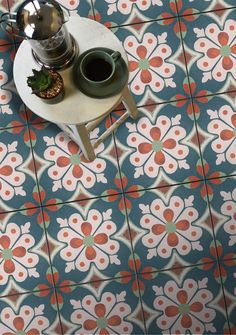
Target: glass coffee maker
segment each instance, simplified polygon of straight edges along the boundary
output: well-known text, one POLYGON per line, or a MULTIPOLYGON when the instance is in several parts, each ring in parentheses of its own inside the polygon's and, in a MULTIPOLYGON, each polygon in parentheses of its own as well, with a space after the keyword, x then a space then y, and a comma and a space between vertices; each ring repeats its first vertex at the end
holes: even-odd
POLYGON ((16 13, 3 13, 0 20, 2 26, 6 31, 6 25, 12 29, 13 27, 14 35, 16 30, 18 35, 28 40, 32 48, 33 56, 37 63, 51 69, 59 70, 64 69, 71 65, 78 50, 77 45, 72 35, 68 31, 65 23, 70 18, 64 12, 58 3, 53 0, 25 0, 19 7, 16 13))

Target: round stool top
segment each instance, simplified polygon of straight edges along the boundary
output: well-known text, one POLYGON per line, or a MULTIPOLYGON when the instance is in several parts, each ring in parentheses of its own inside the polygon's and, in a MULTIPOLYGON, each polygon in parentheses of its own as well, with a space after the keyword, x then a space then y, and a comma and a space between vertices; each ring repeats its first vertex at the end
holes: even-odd
MULTIPOLYGON (((28 41, 23 41, 18 50, 14 61, 13 74, 16 87, 19 94, 26 106, 39 116, 47 120, 55 123, 70 124, 83 124, 96 119, 102 116, 110 111, 118 104, 121 99, 122 94, 120 93, 108 98, 100 99, 91 98, 80 92, 71 79, 71 75, 72 67, 60 72, 63 78, 65 85, 65 97, 60 103, 52 105, 46 104, 39 98, 33 94, 27 84, 27 77, 32 75, 32 69, 39 69, 40 67, 33 58, 30 45, 28 41)), ((127 65, 127 55, 121 43, 118 39, 108 28, 97 22, 86 18, 76 17, 70 17, 70 19, 66 24, 69 31, 78 44, 80 54, 89 49, 97 47, 104 47, 119 51, 127 65)))

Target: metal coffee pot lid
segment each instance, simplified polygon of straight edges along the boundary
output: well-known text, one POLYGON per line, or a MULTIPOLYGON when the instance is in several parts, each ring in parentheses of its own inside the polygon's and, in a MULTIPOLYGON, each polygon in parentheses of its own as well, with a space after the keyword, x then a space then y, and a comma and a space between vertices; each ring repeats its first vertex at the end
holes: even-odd
POLYGON ((61 8, 57 2, 52 0, 31 0, 33 1, 27 0, 21 4, 17 11, 17 25, 21 32, 28 38, 37 40, 41 40, 48 39, 55 35, 59 31, 61 27, 65 22, 63 12, 61 8))

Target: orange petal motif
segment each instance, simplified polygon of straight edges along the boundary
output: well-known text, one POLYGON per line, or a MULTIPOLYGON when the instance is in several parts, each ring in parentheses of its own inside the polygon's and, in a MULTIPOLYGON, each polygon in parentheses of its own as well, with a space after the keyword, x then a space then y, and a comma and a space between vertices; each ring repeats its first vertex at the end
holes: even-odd
POLYGON ((26 253, 26 251, 24 247, 16 247, 16 248, 12 250, 14 256, 17 257, 24 257, 26 253))
POLYGON ((72 240, 71 238, 70 245, 71 247, 75 249, 80 248, 83 244, 83 240, 79 238, 73 238, 72 240))
POLYGON ((150 71, 148 70, 142 70, 141 73, 140 77, 142 82, 146 84, 146 83, 150 83, 152 80, 152 76, 150 71))
POLYGON ((173 139, 167 139, 167 140, 163 142, 163 147, 167 149, 172 149, 176 147, 176 141, 173 139))
POLYGON ((108 324, 111 326, 117 326, 121 324, 121 318, 117 315, 113 316, 108 319, 108 324))
POLYGON ((220 50, 215 48, 211 48, 207 50, 207 53, 206 53, 209 58, 215 58, 219 56, 220 54, 220 50))
POLYGON ((155 141, 159 141, 161 137, 161 131, 159 127, 153 127, 150 131, 151 138, 155 141))
POLYGON ((143 59, 145 58, 147 54, 147 50, 145 46, 141 45, 137 48, 137 54, 139 57, 139 58, 143 59))
POLYGON ((0 168, 0 175, 6 176, 10 176, 12 174, 13 170, 11 166, 7 165, 5 166, 4 166, 0 168))
POLYGON ((4 249, 8 249, 10 246, 10 238, 8 236, 4 235, 2 237, 1 235, 0 242, 0 246, 4 249))
POLYGON ((158 57, 154 57, 151 59, 149 61, 150 66, 155 67, 160 67, 163 63, 163 59, 161 57, 157 56, 158 57))
POLYGON ((162 151, 158 151, 160 152, 156 152, 155 155, 154 160, 157 165, 163 165, 165 162, 165 156, 162 151))
POLYGON ((181 323, 182 326, 187 329, 191 327, 192 325, 192 320, 190 316, 186 314, 182 316, 181 323))
POLYGON ((83 323, 83 326, 86 331, 87 330, 92 330, 96 328, 97 326, 97 322, 94 320, 89 319, 87 320, 83 323))
POLYGON ((73 155, 78 153, 79 152, 79 148, 77 144, 73 141, 70 141, 68 144, 68 148, 69 152, 73 155))
POLYGON ((92 229, 92 225, 88 222, 83 222, 81 226, 82 233, 86 236, 87 236, 91 235, 92 229))
POLYGON ((96 316, 100 318, 103 317, 105 317, 106 312, 106 308, 104 304, 100 303, 96 304, 94 309, 95 311, 96 316))
POLYGON ((181 220, 176 223, 176 228, 179 230, 184 230, 182 231, 188 230, 190 225, 189 221, 185 220, 181 220))
POLYGON ((167 242, 169 246, 174 247, 178 245, 179 241, 178 235, 175 233, 169 233, 167 237, 167 242))
POLYGON ((86 248, 86 249, 85 253, 86 257, 88 260, 92 260, 95 259, 96 255, 96 251, 93 247, 89 246, 86 248))
POLYGON ((69 158, 64 156, 62 156, 58 158, 57 161, 57 165, 60 167, 65 167, 71 164, 71 162, 69 158))
POLYGON ((15 317, 14 321, 13 319, 13 324, 16 330, 18 331, 22 331, 24 328, 24 322, 23 318, 19 317, 15 317))
POLYGON ((202 311, 203 308, 203 304, 200 302, 196 302, 191 305, 190 306, 190 310, 194 312, 198 312, 202 311))
POLYGON ((13 273, 15 270, 15 266, 13 261, 9 259, 7 260, 5 260, 4 265, 4 271, 9 274, 9 273, 13 273))
POLYGON ((221 45, 224 46, 228 44, 229 38, 228 34, 225 32, 220 32, 218 36, 218 40, 221 45))
POLYGON ((129 70, 130 72, 135 71, 138 67, 138 62, 134 61, 129 61, 129 70))
POLYGON ((176 306, 168 306, 165 310, 165 312, 166 316, 171 317, 175 316, 179 314, 179 308, 176 306))
POLYGON ((141 154, 145 154, 150 152, 151 150, 152 152, 152 146, 151 144, 146 142, 147 143, 143 143, 139 144, 138 149, 138 150, 141 154))
POLYGON ((224 58, 223 56, 222 65, 225 70, 231 70, 233 66, 233 62, 231 58, 232 57, 225 56, 224 58))
POLYGON ((234 136, 234 135, 233 131, 229 130, 223 130, 222 132, 221 130, 220 137, 221 139, 225 141, 231 140, 234 136))
POLYGON ((94 238, 94 243, 98 244, 102 244, 100 245, 107 243, 108 239, 107 235, 104 233, 99 233, 101 234, 97 234, 94 238))
POLYGON ((182 304, 186 304, 188 300, 188 295, 186 291, 184 290, 180 290, 177 294, 177 298, 181 305, 182 304))
POLYGON ((72 173, 75 178, 81 178, 83 174, 83 171, 79 165, 75 165, 73 168, 72 173))
POLYGON ((159 235, 165 232, 165 227, 163 225, 159 224, 155 224, 152 228, 152 230, 151 228, 153 234, 158 235, 159 235))
POLYGON ((166 222, 170 222, 172 221, 174 217, 174 213, 172 209, 167 208, 166 210, 165 208, 163 215, 166 221, 166 222))

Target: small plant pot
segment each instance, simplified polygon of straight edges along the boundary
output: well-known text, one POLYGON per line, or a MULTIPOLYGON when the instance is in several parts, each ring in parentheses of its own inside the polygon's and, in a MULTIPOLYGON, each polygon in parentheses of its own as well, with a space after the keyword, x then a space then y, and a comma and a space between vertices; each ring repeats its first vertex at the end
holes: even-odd
POLYGON ((49 70, 50 75, 52 79, 52 82, 50 86, 46 89, 44 91, 34 92, 35 95, 43 100, 45 103, 50 104, 54 104, 58 103, 63 100, 65 94, 65 90, 63 80, 61 76, 58 72, 51 70, 49 70))

